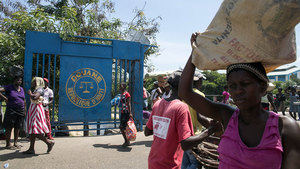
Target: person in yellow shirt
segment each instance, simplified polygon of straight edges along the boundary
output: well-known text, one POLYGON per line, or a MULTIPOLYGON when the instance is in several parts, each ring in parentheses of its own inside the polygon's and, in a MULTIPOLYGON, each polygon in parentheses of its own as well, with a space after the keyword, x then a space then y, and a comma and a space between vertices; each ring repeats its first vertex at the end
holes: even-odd
MULTIPOLYGON (((209 125, 209 120, 205 117, 199 114, 199 112, 197 116, 197 113, 190 105, 189 108, 193 125, 194 133, 194 134, 198 134, 200 133, 202 129, 202 125, 207 128, 209 125)), ((202 86, 203 80, 207 79, 206 78, 202 73, 199 73, 194 76, 193 91, 205 97, 205 94, 202 92, 200 90, 202 86)))
MULTIPOLYGON (((198 113, 190 106, 189 105, 189 110, 191 115, 191 119, 192 121, 194 134, 196 135, 200 134, 202 129, 202 125, 206 128, 208 128, 210 125, 210 120, 204 116, 200 115, 200 113, 198 113)), ((194 156, 190 150, 184 152, 181 169, 201 168, 201 164, 200 163, 194 156)), ((195 74, 194 79, 193 88, 194 92, 195 92, 205 97, 205 94, 199 90, 202 86, 202 82, 207 78, 201 73, 197 73, 199 74, 195 74)))

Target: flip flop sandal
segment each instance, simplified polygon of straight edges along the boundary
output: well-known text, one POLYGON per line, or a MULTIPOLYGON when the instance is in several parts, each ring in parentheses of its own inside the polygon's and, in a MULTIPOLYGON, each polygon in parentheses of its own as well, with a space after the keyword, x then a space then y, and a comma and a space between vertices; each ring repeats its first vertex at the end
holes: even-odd
POLYGON ((56 142, 51 142, 49 146, 48 144, 47 154, 48 152, 49 154, 52 149, 55 143, 56 142))

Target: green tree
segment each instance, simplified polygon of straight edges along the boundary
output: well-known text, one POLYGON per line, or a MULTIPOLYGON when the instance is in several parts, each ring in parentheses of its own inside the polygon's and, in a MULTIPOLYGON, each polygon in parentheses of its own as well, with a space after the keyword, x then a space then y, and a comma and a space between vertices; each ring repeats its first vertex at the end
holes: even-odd
POLYGON ((296 74, 292 74, 290 77, 291 81, 295 82, 297 86, 298 85, 299 87, 300 83, 300 79, 296 77, 298 76, 296 74))
POLYGON ((157 81, 157 77, 155 76, 149 76, 147 73, 145 76, 144 82, 145 80, 144 87, 148 90, 146 91, 151 92, 154 88, 154 82, 157 81))
POLYGON ((8 83, 12 77, 12 72, 8 71, 10 67, 14 65, 18 65, 23 66, 24 62, 25 48, 25 34, 26 30, 40 31, 56 33, 60 33, 62 37, 66 37, 68 35, 74 35, 77 29, 76 11, 69 7, 65 6, 62 10, 63 16, 58 19, 55 19, 55 16, 45 13, 43 9, 37 8, 30 10, 18 3, 18 5, 10 4, 18 12, 10 11, 8 6, 5 6, 3 2, 0 2, 1 16, 0 25, 0 83, 8 83))
MULTIPOLYGON (((156 35, 159 30, 159 22, 157 22, 161 20, 161 17, 150 18, 146 17, 144 11, 146 4, 140 9, 133 9, 134 16, 130 22, 125 22, 120 20, 119 18, 107 17, 115 12, 115 3, 110 0, 48 0, 48 5, 43 5, 42 1, 34 0, 30 0, 29 2, 32 6, 37 7, 44 9, 47 13, 51 14, 55 14, 55 16, 61 16, 63 6, 69 6, 76 10, 77 14, 76 16, 78 23, 79 28, 77 32, 77 35, 94 37, 103 38, 124 40, 128 35, 131 30, 139 31, 145 35, 150 41, 151 45, 158 46, 156 40, 156 35)), ((153 70, 153 65, 149 61, 149 56, 153 54, 159 54, 159 48, 151 48, 145 52, 145 67, 147 71, 153 70)))
POLYGON ((226 84, 226 75, 224 74, 219 73, 216 71, 205 71, 202 73, 206 76, 206 80, 203 81, 203 92, 207 95, 221 95, 224 89, 224 87, 226 84))
MULTIPOLYGON (((24 62, 25 44, 25 34, 26 30, 49 32, 60 34, 62 38, 69 38, 69 35, 74 35, 89 36, 103 38, 107 38, 123 40, 131 29, 137 30, 143 32, 151 41, 151 45, 156 45, 156 35, 158 31, 160 17, 154 18, 147 18, 144 13, 144 9, 138 10, 134 10, 135 16, 130 23, 126 23, 117 18, 112 18, 106 17, 115 12, 114 3, 110 0, 29 0, 25 3, 15 2, 8 0, 0 2, 0 83, 4 84, 9 82, 9 68, 13 65, 19 65, 23 66, 24 62)), ((151 68, 151 63, 146 62, 151 54, 158 53, 158 49, 152 48, 146 52, 145 63, 147 67, 151 68)))
POLYGON ((297 84, 297 83, 291 80, 287 81, 283 83, 283 87, 281 88, 286 89, 289 87, 298 85, 297 84))

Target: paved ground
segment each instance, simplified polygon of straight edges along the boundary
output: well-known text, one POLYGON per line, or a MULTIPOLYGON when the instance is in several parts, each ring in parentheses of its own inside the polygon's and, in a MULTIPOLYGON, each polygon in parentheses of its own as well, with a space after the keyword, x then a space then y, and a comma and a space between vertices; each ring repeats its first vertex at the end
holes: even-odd
POLYGON ((36 142, 36 156, 25 155, 20 152, 27 150, 29 146, 29 142, 25 140, 21 140, 22 150, 8 150, 4 149, 5 144, 4 140, 0 140, 0 169, 4 168, 4 164, 9 164, 8 169, 82 169, 147 169, 147 160, 152 142, 152 136, 148 137, 145 137, 142 132, 138 132, 137 139, 129 148, 123 148, 120 146, 123 142, 123 137, 119 134, 107 136, 97 136, 83 137, 79 136, 75 137, 58 137, 54 139, 56 143, 50 154, 46 154, 47 146, 41 141, 36 142))
POLYGON ((94 169, 147 169, 147 160, 152 142, 152 136, 148 137, 145 137, 142 132, 138 132, 136 141, 131 143, 133 145, 127 148, 123 148, 119 145, 123 143, 123 139, 120 134, 108 136, 82 137, 73 137, 55 138, 55 145, 50 154, 46 154, 47 146, 41 141, 36 142, 36 156, 24 155, 21 152, 26 150, 29 146, 29 141, 21 141, 22 149, 20 150, 7 150, 3 148, 5 145, 4 141, 0 140, 0 169, 4 167, 5 164, 9 164, 8 168, 15 169, 85 169, 89 168, 94 169))

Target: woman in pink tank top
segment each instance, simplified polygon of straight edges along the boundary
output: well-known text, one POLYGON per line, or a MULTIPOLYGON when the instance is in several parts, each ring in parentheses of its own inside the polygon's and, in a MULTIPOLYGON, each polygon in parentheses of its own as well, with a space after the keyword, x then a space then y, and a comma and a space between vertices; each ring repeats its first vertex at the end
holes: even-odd
MULTIPOLYGON (((286 116, 282 116, 275 113, 264 110, 261 104, 261 97, 265 95, 268 84, 268 80, 265 69, 261 63, 241 63, 228 66, 227 71, 227 83, 230 94, 238 109, 232 107, 221 103, 217 103, 205 98, 198 94, 193 92, 192 87, 192 83, 195 67, 192 62, 192 55, 185 66, 181 79, 179 87, 179 96, 188 104, 203 115, 222 122, 225 130, 218 148, 220 163, 218 168, 222 169, 295 169, 300 168, 300 125, 294 120, 286 116)), ((191 43, 196 43, 197 34, 193 34, 191 38, 191 43)))

